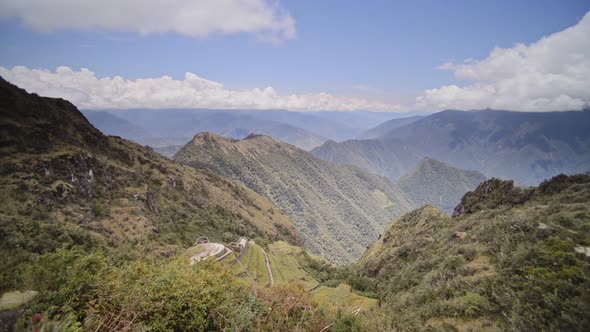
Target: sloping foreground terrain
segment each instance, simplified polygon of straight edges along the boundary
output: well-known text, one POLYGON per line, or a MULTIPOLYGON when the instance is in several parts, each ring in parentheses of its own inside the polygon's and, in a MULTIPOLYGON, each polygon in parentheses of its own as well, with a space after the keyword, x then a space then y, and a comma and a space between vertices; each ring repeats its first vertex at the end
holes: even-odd
POLYGON ((442 162, 426 157, 397 183, 399 187, 412 201, 418 207, 430 204, 434 205, 450 215, 465 193, 474 189, 482 182, 486 180, 486 177, 478 171, 471 171, 459 169, 448 165, 442 162))
POLYGON ((301 241, 291 222, 265 199, 245 187, 205 170, 197 170, 164 158, 149 149, 119 138, 104 136, 90 124, 73 105, 63 99, 43 98, 20 89, 0 79, 0 235, 0 292, 20 291, 27 294, 39 293, 25 306, 0 312, 0 328, 33 329, 31 317, 42 317, 45 328, 59 330, 127 331, 134 330, 267 330, 274 326, 277 330, 318 330, 332 321, 331 316, 320 312, 311 301, 306 291, 286 285, 253 292, 240 284, 230 269, 214 262, 206 262, 192 266, 180 255, 201 235, 220 242, 243 236, 269 241, 282 240, 295 244, 301 241))
POLYGON ((433 206, 426 206, 395 219, 376 243, 369 248, 360 261, 359 275, 371 279, 370 287, 381 296, 383 324, 381 328, 406 331, 428 329, 450 331, 588 331, 590 327, 590 258, 587 250, 590 245, 590 175, 568 176, 561 175, 542 183, 539 187, 525 190, 513 186, 512 182, 492 179, 481 184, 476 190, 465 195, 451 218, 433 206))
POLYGON ((395 181, 405 174, 424 157, 430 157, 463 169, 478 170, 488 177, 495 177, 514 180, 519 185, 537 185, 545 179, 561 173, 570 174, 584 173, 590 170, 590 110, 562 112, 514 112, 494 110, 468 111, 447 110, 430 115, 408 124, 393 129, 374 139, 362 140, 353 140, 337 143, 330 141, 311 151, 315 155, 326 160, 355 165, 376 174, 383 175, 395 181))
POLYGON ((386 179, 363 171, 355 167, 340 165, 324 161, 300 149, 267 136, 251 135, 242 140, 232 140, 210 133, 199 133, 174 156, 175 160, 200 169, 208 169, 214 172, 237 180, 270 200, 293 220, 303 239, 306 248, 336 263, 349 263, 359 258, 366 247, 376 239, 386 223, 394 217, 409 210, 413 206, 401 191, 386 179))

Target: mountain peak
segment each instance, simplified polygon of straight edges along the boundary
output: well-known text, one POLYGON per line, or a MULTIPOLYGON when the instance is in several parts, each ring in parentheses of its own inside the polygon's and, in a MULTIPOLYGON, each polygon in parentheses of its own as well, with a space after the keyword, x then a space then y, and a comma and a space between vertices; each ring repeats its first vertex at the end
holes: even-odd
POLYGON ((466 193, 461 200, 460 204, 454 209, 453 216, 460 216, 482 210, 495 208, 502 205, 509 205, 511 206, 523 203, 530 198, 532 191, 524 190, 515 186, 512 180, 504 180, 493 178, 481 183, 475 190, 466 193))
POLYGON ((433 204, 444 210, 445 212, 452 213, 455 207, 459 202, 464 193, 476 188, 476 186, 487 178, 481 173, 476 171, 465 170, 453 167, 445 163, 429 157, 424 157, 410 172, 400 179, 399 184, 400 188, 410 196, 417 205, 433 204))
POLYGON ((77 108, 68 101, 60 98, 53 98, 41 97, 36 94, 32 94, 8 82, 0 76, 0 118, 3 122, 3 132, 0 139, 1 154, 9 154, 13 152, 44 152, 56 145, 70 145, 85 148, 92 150, 100 149, 105 147, 105 138, 100 131, 93 127, 77 108))

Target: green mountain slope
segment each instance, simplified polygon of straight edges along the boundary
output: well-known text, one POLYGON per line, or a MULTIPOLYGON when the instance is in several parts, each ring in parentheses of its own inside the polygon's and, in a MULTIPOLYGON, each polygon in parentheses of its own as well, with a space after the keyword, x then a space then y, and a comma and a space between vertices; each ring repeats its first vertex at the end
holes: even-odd
POLYGON ((119 138, 104 136, 89 123, 73 105, 62 99, 44 98, 29 94, 1 79, 0 84, 0 188, 0 249, 6 259, 2 259, 0 291, 12 287, 19 281, 12 277, 20 263, 33 256, 51 252, 58 248, 76 246, 125 248, 131 254, 140 252, 144 256, 165 257, 191 245, 198 236, 205 236, 219 240, 241 236, 255 237, 299 243, 299 238, 290 220, 282 214, 267 200, 247 188, 207 171, 194 169, 162 157, 149 149, 119 138))
POLYGON ((201 133, 178 152, 173 159, 199 169, 209 169, 215 172, 238 180, 258 193, 268 198, 286 214, 293 219, 297 228, 301 233, 306 247, 316 254, 321 255, 336 263, 351 262, 360 256, 367 245, 374 241, 388 220, 408 210, 412 205, 398 188, 383 178, 366 172, 354 167, 339 165, 324 161, 300 149, 267 136, 252 135, 242 140, 233 140, 209 133, 201 133))
POLYGON ((399 187, 417 206, 421 206, 431 204, 436 206, 445 212, 451 214, 465 193, 474 189, 482 182, 486 180, 485 176, 477 171, 471 171, 459 169, 448 165, 439 161, 426 157, 409 173, 400 179, 397 183, 399 187))
POLYGON ((543 330, 584 331, 590 329, 590 258, 588 252, 590 245, 590 175, 569 176, 560 175, 543 183, 539 187, 525 190, 513 186, 512 182, 493 179, 482 183, 476 190, 465 195, 452 218, 433 206, 427 206, 404 215, 391 223, 378 241, 367 250, 360 262, 359 275, 370 278, 375 291, 381 294, 383 325, 392 330, 497 331, 538 331, 543 330))

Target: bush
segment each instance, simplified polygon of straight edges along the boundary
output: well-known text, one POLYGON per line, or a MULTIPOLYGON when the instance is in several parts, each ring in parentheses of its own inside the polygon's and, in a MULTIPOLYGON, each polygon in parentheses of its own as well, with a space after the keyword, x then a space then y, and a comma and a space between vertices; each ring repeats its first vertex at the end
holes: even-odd
POLYGON ((227 299, 235 292, 239 291, 228 268, 209 261, 190 267, 184 258, 178 258, 163 264, 149 263, 142 261, 136 261, 114 270, 99 281, 96 301, 89 310, 89 315, 84 324, 85 329, 108 331, 113 330, 122 330, 132 327, 144 330, 170 331, 175 330, 205 331, 215 327, 215 308, 227 306, 227 299))

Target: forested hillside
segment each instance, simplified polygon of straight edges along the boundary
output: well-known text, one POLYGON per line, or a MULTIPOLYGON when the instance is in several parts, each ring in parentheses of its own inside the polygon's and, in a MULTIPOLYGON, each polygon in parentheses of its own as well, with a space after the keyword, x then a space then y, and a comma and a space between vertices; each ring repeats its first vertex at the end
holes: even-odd
POLYGON ((294 221, 303 238, 305 246, 313 252, 339 264, 352 262, 360 256, 366 247, 376 239, 386 223, 394 217, 411 209, 412 205, 401 191, 386 179, 369 173, 355 167, 340 165, 324 161, 300 149, 267 136, 252 135, 242 140, 232 140, 210 133, 201 133, 178 152, 173 159, 199 169, 208 169, 239 181, 270 200, 294 221))
POLYGON ((419 207, 430 204, 436 206, 445 212, 451 214, 465 193, 474 189, 482 182, 486 180, 486 177, 478 171, 471 171, 459 169, 448 165, 439 161, 426 157, 413 169, 399 180, 398 185, 403 192, 419 207))

